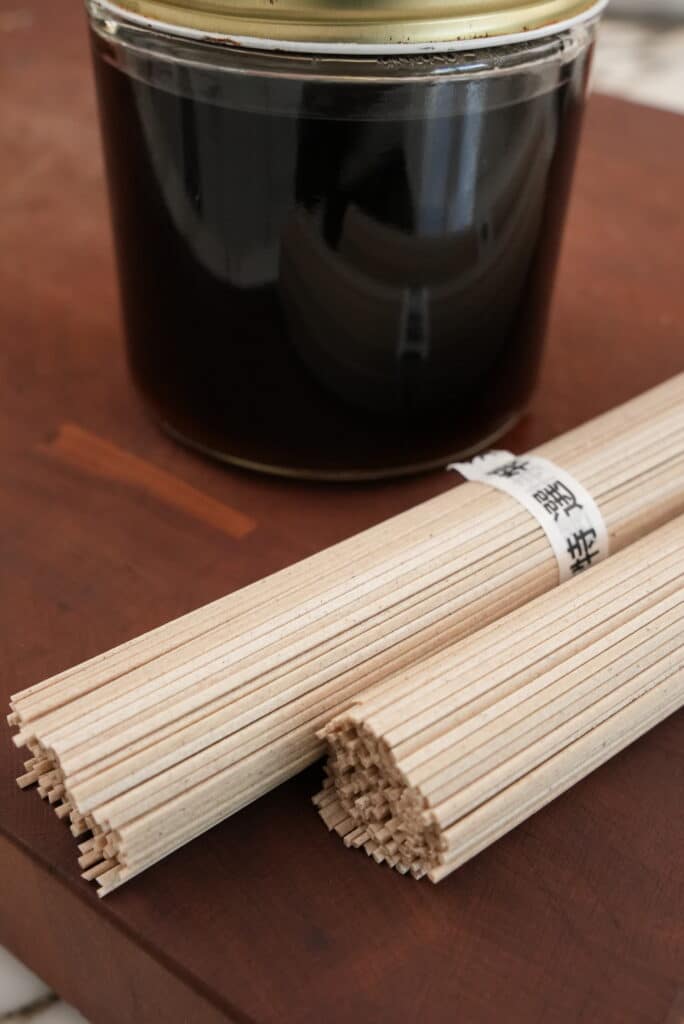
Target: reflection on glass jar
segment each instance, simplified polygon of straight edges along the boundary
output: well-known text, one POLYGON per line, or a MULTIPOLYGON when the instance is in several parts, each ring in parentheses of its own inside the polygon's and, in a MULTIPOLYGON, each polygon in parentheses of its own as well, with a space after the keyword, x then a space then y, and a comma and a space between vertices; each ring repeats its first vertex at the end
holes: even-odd
POLYGON ((332 477, 379 476, 442 463, 492 440, 516 418, 529 398, 538 366, 581 119, 594 28, 585 25, 540 41, 442 56, 327 58, 246 51, 206 42, 166 38, 149 29, 115 26, 93 15, 93 42, 131 366, 136 380, 161 422, 182 440, 230 460, 279 471, 332 477))

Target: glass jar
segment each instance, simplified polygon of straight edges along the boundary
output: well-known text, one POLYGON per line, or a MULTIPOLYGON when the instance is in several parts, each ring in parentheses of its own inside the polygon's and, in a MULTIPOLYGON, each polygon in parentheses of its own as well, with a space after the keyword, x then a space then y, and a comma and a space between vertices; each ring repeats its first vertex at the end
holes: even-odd
POLYGON ((134 379, 160 423, 176 438, 229 462, 284 474, 341 479, 388 476, 443 464, 490 444, 517 419, 530 397, 537 373, 579 136, 596 22, 596 4, 555 30, 525 31, 436 49, 428 43, 288 42, 245 39, 183 24, 164 24, 112 4, 93 0, 88 5, 130 364, 134 379))

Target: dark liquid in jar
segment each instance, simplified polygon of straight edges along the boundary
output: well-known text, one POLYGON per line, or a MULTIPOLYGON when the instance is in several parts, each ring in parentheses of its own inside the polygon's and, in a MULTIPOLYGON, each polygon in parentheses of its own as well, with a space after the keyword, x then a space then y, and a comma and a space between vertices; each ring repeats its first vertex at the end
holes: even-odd
MULTIPOLYGON (((149 84, 114 67, 95 36, 96 65, 130 361, 134 377, 159 419, 180 437, 208 451, 249 464, 306 474, 381 475, 438 463, 490 441, 513 420, 529 398, 537 371, 578 135, 587 57, 578 60, 554 91, 487 111, 440 112, 438 88, 425 95, 425 116, 402 119, 371 116, 357 97, 348 103, 340 85, 340 111, 313 116, 278 112, 276 81, 274 112, 232 108, 206 88, 194 89, 190 72, 180 68, 169 88, 149 84)), ((311 108, 306 93, 318 85, 303 82, 302 109, 311 108)))

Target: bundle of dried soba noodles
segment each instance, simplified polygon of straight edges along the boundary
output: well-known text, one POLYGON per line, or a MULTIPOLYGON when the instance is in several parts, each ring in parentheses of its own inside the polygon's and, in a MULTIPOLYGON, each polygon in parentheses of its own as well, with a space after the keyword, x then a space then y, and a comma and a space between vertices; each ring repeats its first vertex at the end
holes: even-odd
MULTIPOLYGON (((514 498, 477 483, 450 488, 446 493, 289 568, 14 696, 9 722, 19 730, 13 741, 31 751, 20 786, 34 783, 82 840, 80 863, 87 879, 98 879, 102 896, 316 760, 324 750, 316 732, 365 687, 461 638, 558 584, 558 565, 542 527, 514 498)), ((621 548, 684 510, 684 374, 537 450, 569 471, 594 495, 607 524, 613 551, 621 548)))
POLYGON ((436 883, 684 704, 684 517, 680 517, 620 554, 420 664, 381 683, 324 730, 330 746, 326 786, 316 799, 323 819, 349 846, 362 847, 378 861, 436 883))

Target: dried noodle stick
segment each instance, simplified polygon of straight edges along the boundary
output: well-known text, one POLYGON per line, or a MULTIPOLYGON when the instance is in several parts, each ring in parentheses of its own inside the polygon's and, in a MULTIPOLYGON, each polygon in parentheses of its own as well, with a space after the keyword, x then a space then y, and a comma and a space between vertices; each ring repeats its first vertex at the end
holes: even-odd
MULTIPOLYGON (((370 686, 398 673, 557 586, 558 566, 542 527, 515 499, 476 482, 450 488, 444 494, 299 563, 13 696, 9 719, 17 746, 26 746, 30 754, 20 786, 36 785, 83 845, 83 868, 105 894, 316 760, 324 748, 316 732, 370 686)), ((601 508, 614 552, 684 511, 684 378, 683 374, 635 400, 539 448, 536 453, 556 462, 587 488, 601 508)))
POLYGON ((332 721, 323 731, 330 748, 325 789, 315 799, 324 822, 350 846, 361 847, 378 862, 436 883, 684 704, 684 517, 680 517, 613 558, 436 655, 366 692, 356 705, 332 721))

